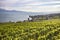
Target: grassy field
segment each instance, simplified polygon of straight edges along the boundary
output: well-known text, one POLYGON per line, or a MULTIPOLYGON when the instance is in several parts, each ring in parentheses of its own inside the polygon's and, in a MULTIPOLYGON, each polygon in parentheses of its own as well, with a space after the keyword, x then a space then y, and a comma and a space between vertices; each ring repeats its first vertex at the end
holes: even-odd
POLYGON ((0 23, 0 40, 60 40, 60 19, 53 19, 51 20, 47 20, 39 22, 24 22, 12 23, 14 22, 6 23, 0 23))

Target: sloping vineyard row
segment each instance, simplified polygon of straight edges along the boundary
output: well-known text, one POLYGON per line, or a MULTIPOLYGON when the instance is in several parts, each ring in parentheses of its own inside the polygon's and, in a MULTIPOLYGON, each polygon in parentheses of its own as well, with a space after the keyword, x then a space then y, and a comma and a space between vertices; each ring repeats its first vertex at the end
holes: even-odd
POLYGON ((60 40, 60 20, 59 22, 60 19, 54 20, 56 19, 52 20, 47 20, 40 22, 27 22, 13 23, 0 23, 0 40, 60 40))

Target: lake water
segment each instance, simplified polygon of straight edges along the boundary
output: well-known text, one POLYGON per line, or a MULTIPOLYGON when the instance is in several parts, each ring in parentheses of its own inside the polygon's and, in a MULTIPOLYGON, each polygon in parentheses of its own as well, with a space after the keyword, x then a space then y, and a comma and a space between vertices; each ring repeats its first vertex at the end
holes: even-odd
POLYGON ((16 14, 0 14, 0 22, 4 22, 13 21, 13 22, 20 21, 27 20, 28 17, 29 19, 29 16, 28 15, 24 15, 16 14))
POLYGON ((44 13, 26 13, 14 12, 0 12, 0 22, 7 22, 12 21, 13 22, 26 20, 29 18, 29 15, 40 15, 44 13))

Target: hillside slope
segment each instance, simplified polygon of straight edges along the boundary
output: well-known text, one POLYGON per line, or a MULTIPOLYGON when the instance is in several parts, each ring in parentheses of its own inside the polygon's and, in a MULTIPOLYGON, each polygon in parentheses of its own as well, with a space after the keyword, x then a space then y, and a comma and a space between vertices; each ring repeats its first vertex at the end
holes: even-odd
POLYGON ((60 40, 60 19, 54 19, 52 20, 47 20, 40 22, 27 22, 13 23, 14 22, 10 23, 0 23, 0 40, 60 40))

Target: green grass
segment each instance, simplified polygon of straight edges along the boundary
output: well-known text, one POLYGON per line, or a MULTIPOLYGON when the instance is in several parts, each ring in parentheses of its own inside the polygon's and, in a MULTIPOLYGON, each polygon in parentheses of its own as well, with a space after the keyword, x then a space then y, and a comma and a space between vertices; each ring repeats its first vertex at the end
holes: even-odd
POLYGON ((0 40, 60 40, 60 19, 53 19, 51 20, 47 20, 39 22, 27 22, 13 23, 0 23, 0 40))

